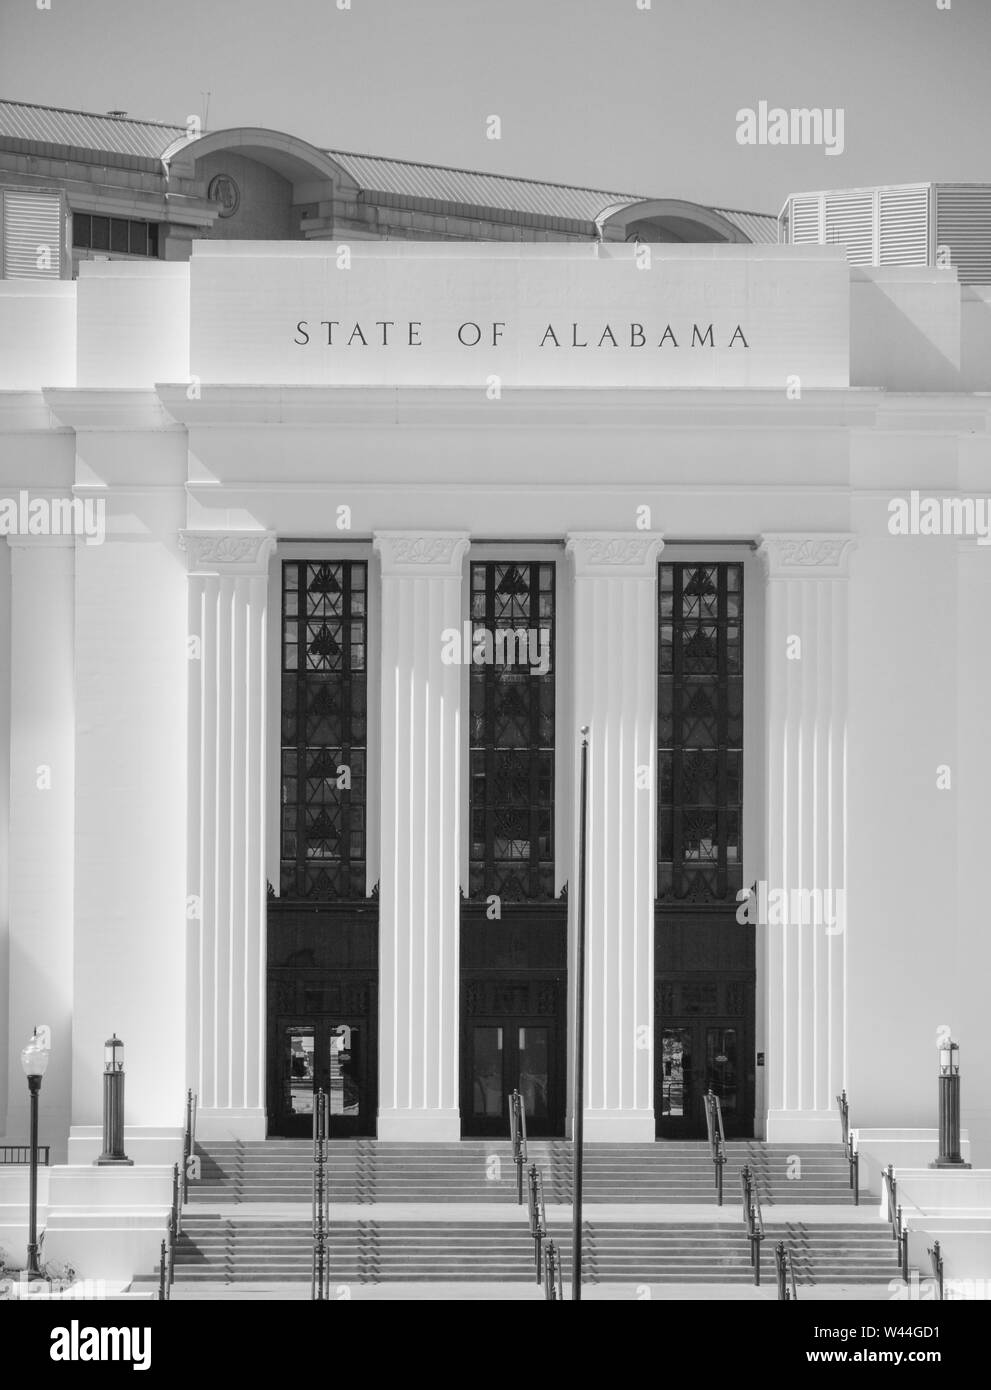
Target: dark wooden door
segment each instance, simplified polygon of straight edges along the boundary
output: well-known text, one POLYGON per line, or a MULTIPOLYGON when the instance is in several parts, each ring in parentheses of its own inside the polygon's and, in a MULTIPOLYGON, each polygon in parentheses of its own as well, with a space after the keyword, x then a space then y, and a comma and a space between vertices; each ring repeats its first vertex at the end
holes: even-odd
POLYGON ((705 1138, 707 1131, 703 1098, 710 1089, 720 1099, 726 1137, 745 1137, 752 1133, 752 1081, 748 1067, 752 1049, 749 1020, 742 1016, 718 1018, 673 1018, 661 1020, 658 1027, 655 1107, 658 1135, 669 1138, 705 1138))
POLYGON ((467 1023, 463 1063, 462 1096, 462 1124, 465 1135, 509 1136, 508 1097, 517 1088, 523 1097, 528 1135, 536 1137, 563 1133, 563 1103, 556 1020, 505 1015, 497 1017, 474 1017, 467 1023))

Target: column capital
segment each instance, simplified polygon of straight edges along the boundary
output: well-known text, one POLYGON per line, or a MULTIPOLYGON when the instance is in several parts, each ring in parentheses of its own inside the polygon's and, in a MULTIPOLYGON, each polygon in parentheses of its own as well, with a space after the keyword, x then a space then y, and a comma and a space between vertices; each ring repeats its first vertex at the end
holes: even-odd
POLYGON ((761 536, 757 551, 766 575, 770 578, 847 578, 849 557, 856 543, 856 537, 850 533, 811 532, 807 533, 766 533, 761 536))
POLYGON ((179 545, 186 552, 188 573, 215 575, 261 575, 267 573, 268 562, 275 548, 276 538, 274 533, 262 531, 197 531, 181 530, 179 534, 179 545))
POLYGON ((383 576, 460 577, 463 558, 470 547, 470 538, 467 532, 453 531, 410 531, 373 531, 373 549, 380 555, 383 576))
POLYGON ((599 576, 624 578, 646 576, 653 576, 664 543, 662 535, 656 532, 569 532, 566 537, 566 552, 572 556, 576 577, 599 576))

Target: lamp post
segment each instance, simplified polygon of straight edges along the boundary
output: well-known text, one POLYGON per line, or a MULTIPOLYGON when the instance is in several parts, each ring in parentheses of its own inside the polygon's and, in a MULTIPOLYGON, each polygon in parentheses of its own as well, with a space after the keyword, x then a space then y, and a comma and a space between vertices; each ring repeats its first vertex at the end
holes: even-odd
POLYGON ((115 1033, 105 1044, 105 1062, 103 1096, 103 1151, 96 1161, 98 1166, 117 1165, 132 1165, 133 1161, 128 1158, 124 1151, 124 1045, 115 1033))
POLYGON ((35 1030, 31 1039, 21 1053, 21 1064, 27 1079, 30 1097, 30 1169, 29 1192, 29 1235, 27 1247, 27 1279, 45 1280, 45 1276, 38 1265, 37 1208, 38 1157, 39 1152, 38 1133, 38 1115, 40 1088, 50 1058, 50 1049, 35 1030))
POLYGON ((960 1085, 959 1044, 947 1039, 939 1044, 939 1096, 938 1100, 939 1152, 937 1159, 929 1166, 935 1168, 971 1168, 963 1159, 960 1150, 960 1085))

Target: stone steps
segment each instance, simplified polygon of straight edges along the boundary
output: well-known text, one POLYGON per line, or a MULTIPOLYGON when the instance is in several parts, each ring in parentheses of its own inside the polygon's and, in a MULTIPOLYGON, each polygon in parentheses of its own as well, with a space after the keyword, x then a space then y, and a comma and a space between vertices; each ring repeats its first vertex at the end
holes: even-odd
MULTIPOLYGON (((416 1201, 457 1202, 512 1202, 515 1198, 515 1173, 510 1146, 504 1141, 471 1141, 442 1145, 380 1144, 372 1140, 332 1142, 327 1172, 332 1201, 362 1203, 416 1201), (492 1158, 499 1159, 497 1176, 493 1176, 492 1158)), ((688 1141, 642 1145, 591 1145, 586 1148, 583 1189, 585 1202, 714 1202, 713 1168, 705 1145, 688 1141)), ((282 1140, 254 1143, 216 1143, 196 1148, 201 1160, 201 1178, 190 1186, 190 1202, 309 1202, 312 1188, 312 1147, 309 1141, 282 1140)), ((838 1145, 770 1146, 752 1140, 729 1144, 724 1176, 726 1200, 737 1198, 741 1166, 749 1163, 763 1204, 852 1203, 844 1149, 838 1145)), ((548 1202, 570 1202, 571 1154, 567 1141, 535 1141, 529 1145, 529 1159, 541 1169, 548 1202)))
MULTIPOLYGON (((343 1222, 330 1225, 329 1254, 332 1282, 515 1280, 525 1282, 534 1278, 533 1247, 522 1214, 519 1224, 458 1221, 343 1222)), ((748 1282, 752 1279, 747 1242, 741 1224, 640 1224, 590 1221, 583 1226, 586 1276, 592 1282, 748 1282)), ((311 1277, 312 1239, 308 1221, 245 1220, 187 1214, 176 1254, 175 1276, 178 1281, 302 1281, 311 1277)), ((886 1225, 816 1224, 804 1222, 769 1228, 762 1254, 763 1278, 773 1279, 775 1243, 783 1239, 793 1256, 798 1283, 877 1283, 897 1276, 897 1262, 886 1225)), ((570 1226, 551 1223, 550 1236, 557 1241, 566 1278, 570 1253, 570 1226)))

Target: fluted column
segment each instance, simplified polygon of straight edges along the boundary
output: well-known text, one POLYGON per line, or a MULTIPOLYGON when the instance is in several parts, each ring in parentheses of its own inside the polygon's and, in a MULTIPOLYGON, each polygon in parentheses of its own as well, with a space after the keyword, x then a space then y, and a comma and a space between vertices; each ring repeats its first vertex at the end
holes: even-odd
MULTIPOLYGON (((657 562, 663 543, 659 534, 584 533, 568 535, 567 548, 575 565, 574 652, 575 726, 589 725, 585 1106, 586 1141, 651 1142, 655 1137, 653 1098, 654 1032, 654 904, 656 877, 656 720, 657 562)), ((578 899, 576 884, 569 896, 573 913, 578 899)))
POLYGON ((40 1095, 42 1142, 54 1144, 57 1157, 64 1162, 72 1069, 74 792, 75 780, 73 649, 74 635, 74 538, 10 535, 11 605, 10 652, 9 1013, 2 1024, 8 1032, 9 1091, 4 1133, 11 1144, 28 1142, 28 1089, 20 1064, 20 1053, 36 1026, 47 1025, 51 1033, 52 1060, 40 1095))
POLYGON ((847 662, 848 658, 847 578, 852 536, 813 533, 764 535, 759 551, 766 573, 767 860, 766 963, 767 1001, 767 1137, 770 1142, 837 1141, 841 1135, 835 1098, 844 1086, 845 1055, 847 662))
POLYGON ((264 532, 183 532, 189 575, 189 765, 187 941, 187 1083, 199 1094, 198 1133, 204 1137, 265 1138, 266 884, 264 862, 266 631, 269 561, 276 539, 264 532))
POLYGON ((380 1140, 444 1141, 460 1139, 458 1092, 459 1018, 459 904, 461 669, 441 661, 443 630, 462 626, 462 563, 469 546, 467 534, 451 532, 404 533, 376 532, 374 544, 382 565, 381 867, 380 892, 380 1140))

